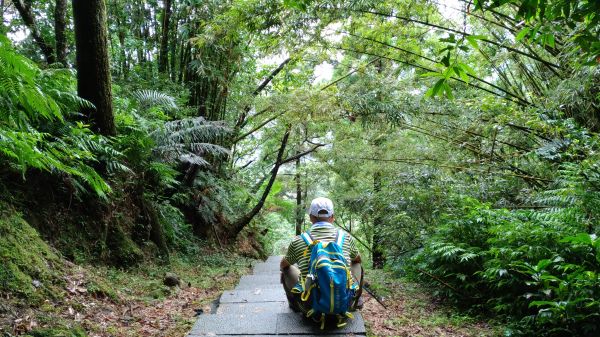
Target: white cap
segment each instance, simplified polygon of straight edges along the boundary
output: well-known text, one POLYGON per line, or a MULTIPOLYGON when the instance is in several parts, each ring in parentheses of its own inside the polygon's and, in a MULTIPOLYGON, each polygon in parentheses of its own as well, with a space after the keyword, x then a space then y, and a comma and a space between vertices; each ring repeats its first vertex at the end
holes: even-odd
POLYGON ((331 217, 334 213, 333 203, 329 198, 320 197, 312 200, 309 211, 309 214, 314 216, 318 218, 327 218, 331 217))

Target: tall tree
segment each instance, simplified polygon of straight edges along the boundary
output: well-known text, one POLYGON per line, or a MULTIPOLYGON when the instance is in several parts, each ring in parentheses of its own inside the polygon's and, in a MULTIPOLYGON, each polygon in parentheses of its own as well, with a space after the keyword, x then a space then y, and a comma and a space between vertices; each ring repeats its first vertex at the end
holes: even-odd
POLYGON ((169 39, 170 23, 172 0, 164 0, 163 16, 162 21, 162 33, 160 45, 159 62, 159 71, 164 74, 168 68, 169 39))
POLYGON ((296 206, 295 229, 295 234, 299 236, 302 232, 302 227, 304 219, 304 211, 302 205, 302 194, 301 169, 301 157, 297 157, 295 164, 295 169, 296 197, 296 206))
POLYGON ((35 18, 31 9, 31 1, 13 0, 13 4, 19 13, 22 19, 25 24, 29 29, 34 40, 41 50, 47 63, 50 64, 56 62, 55 54, 54 53, 54 49, 51 44, 47 42, 41 34, 37 25, 35 18))
POLYGON ((66 67, 68 66, 67 59, 67 43, 66 34, 67 12, 67 0, 56 0, 54 15, 55 27, 54 25, 55 37, 56 55, 57 61, 66 67))
POLYGON ((116 135, 112 103, 111 80, 108 55, 106 21, 106 10, 104 0, 72 0, 75 27, 76 49, 77 84, 79 96, 93 103, 96 109, 88 109, 84 111, 91 122, 94 130, 104 135, 116 135))

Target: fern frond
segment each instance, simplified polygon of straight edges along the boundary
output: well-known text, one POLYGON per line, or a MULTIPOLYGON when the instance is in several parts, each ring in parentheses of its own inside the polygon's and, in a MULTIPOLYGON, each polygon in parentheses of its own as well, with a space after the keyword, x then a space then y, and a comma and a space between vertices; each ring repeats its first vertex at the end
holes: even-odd
POLYGON ((132 95, 138 102, 142 107, 160 106, 164 108, 170 110, 174 110, 178 108, 173 97, 161 92, 153 90, 138 90, 140 91, 135 91, 132 95))

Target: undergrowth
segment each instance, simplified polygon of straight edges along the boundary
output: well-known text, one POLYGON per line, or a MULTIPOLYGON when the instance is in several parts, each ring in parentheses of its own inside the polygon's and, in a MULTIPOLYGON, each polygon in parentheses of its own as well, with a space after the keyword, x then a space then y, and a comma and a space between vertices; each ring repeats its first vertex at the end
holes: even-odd
POLYGON ((362 315, 366 322, 369 336, 497 336, 501 335, 501 327, 499 323, 474 314, 463 313, 450 306, 440 304, 428 289, 404 277, 399 276, 387 270, 376 270, 368 269, 365 275, 369 290, 384 304, 379 303, 368 295, 362 315))
POLYGON ((63 282, 60 276, 64 269, 64 265, 53 249, 42 240, 36 230, 29 225, 16 211, 4 203, 0 202, 0 294, 14 294, 24 301, 29 304, 40 303, 46 298, 57 298, 56 288, 62 286, 63 282))

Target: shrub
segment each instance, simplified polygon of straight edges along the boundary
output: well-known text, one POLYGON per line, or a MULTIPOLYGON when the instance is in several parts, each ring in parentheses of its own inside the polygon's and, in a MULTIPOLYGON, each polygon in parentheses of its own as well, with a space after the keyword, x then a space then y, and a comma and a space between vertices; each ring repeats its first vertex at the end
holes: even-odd
POLYGON ((549 217, 543 217, 541 212, 527 212, 492 209, 487 205, 468 199, 464 213, 447 216, 437 231, 428 241, 423 250, 414 257, 415 264, 411 269, 411 275, 435 288, 437 294, 457 304, 474 306, 508 317, 517 322, 506 333, 520 335, 556 336, 567 335, 590 336, 600 333, 600 278, 600 242, 594 234, 581 233, 583 225, 553 221, 561 218, 560 211, 554 209, 549 217))

